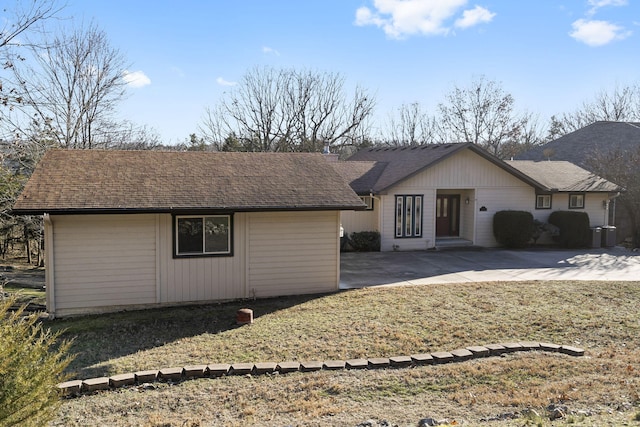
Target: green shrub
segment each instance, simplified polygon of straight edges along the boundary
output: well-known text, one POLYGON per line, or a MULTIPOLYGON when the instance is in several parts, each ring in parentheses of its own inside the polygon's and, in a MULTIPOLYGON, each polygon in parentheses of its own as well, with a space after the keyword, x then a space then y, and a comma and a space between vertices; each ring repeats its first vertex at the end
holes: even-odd
POLYGON ((559 228, 559 235, 554 238, 560 245, 566 248, 581 248, 588 247, 590 243, 590 230, 588 213, 576 211, 554 211, 549 217, 548 222, 559 228))
POLYGON ((354 251, 365 252, 380 251, 381 240, 380 233, 376 231, 366 231, 362 232, 355 232, 350 234, 349 243, 354 251))
POLYGON ((532 240, 534 233, 534 223, 533 216, 530 212, 522 211, 512 211, 508 210, 496 212, 493 218, 493 230, 496 240, 502 245, 508 248, 521 248, 526 246, 532 240))
POLYGON ((48 329, 44 330, 37 314, 25 315, 24 306, 14 311, 10 311, 18 299, 14 296, 0 301, 0 426, 43 426, 54 416, 58 406, 60 395, 56 385, 64 380, 63 372, 71 360, 66 354, 69 348, 70 342, 63 342, 57 345, 58 333, 52 334, 48 329))

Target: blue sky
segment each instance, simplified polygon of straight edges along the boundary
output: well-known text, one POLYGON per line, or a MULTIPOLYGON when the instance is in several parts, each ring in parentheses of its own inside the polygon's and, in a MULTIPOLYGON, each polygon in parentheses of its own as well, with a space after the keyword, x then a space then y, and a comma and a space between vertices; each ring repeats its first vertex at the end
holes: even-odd
POLYGON ((155 128, 167 144, 180 142, 196 131, 207 106, 213 106, 248 71, 256 66, 303 69, 342 74, 350 91, 358 84, 373 93, 377 101, 375 120, 382 125, 391 112, 404 103, 418 102, 430 113, 435 113, 436 106, 454 86, 467 87, 475 77, 483 76, 500 83, 505 91, 514 95, 517 108, 539 114, 543 123, 553 114, 572 111, 599 91, 640 82, 640 7, 637 0, 197 0, 157 0, 153 2, 130 0, 68 0, 62 15, 86 22, 93 20, 107 33, 112 44, 127 56, 131 81, 128 98, 122 105, 121 117, 155 128))

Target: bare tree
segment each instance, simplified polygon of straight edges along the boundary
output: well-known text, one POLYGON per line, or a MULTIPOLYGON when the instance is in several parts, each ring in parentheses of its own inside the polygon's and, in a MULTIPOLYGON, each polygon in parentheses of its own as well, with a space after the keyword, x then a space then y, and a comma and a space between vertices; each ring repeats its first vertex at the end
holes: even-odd
POLYGON ((237 88, 226 94, 216 107, 207 109, 205 118, 199 129, 206 142, 220 150, 234 148, 246 151, 320 151, 326 141, 339 147, 357 144, 376 101, 361 88, 356 88, 352 98, 347 100, 344 89, 344 78, 334 73, 322 73, 289 69, 255 68, 244 75, 237 88))
MULTIPOLYGON (((15 63, 23 60, 19 53, 21 48, 25 47, 26 40, 23 38, 30 33, 42 31, 37 26, 55 16, 62 8, 56 5, 56 0, 35 0, 21 1, 17 0, 9 4, 3 4, 0 13, 0 21, 2 25, 0 29, 0 67, 5 73, 16 65, 15 63)), ((22 101, 18 92, 3 75, 0 75, 0 105, 11 109, 22 101)))
POLYGON ((573 112, 552 116, 547 140, 552 140, 598 121, 640 121, 640 86, 637 84, 626 86, 616 86, 610 91, 603 90, 597 93, 593 100, 583 102, 582 105, 573 112))
POLYGON ((397 110, 397 114, 391 114, 385 131, 383 131, 381 138, 382 144, 393 146, 411 146, 427 144, 437 142, 435 117, 427 115, 418 102, 401 105, 397 110))
POLYGON ((92 24, 87 27, 82 26, 69 33, 63 33, 55 36, 46 47, 32 51, 31 64, 13 68, 15 81, 18 85, 23 102, 21 109, 28 116, 46 125, 60 147, 67 148, 92 148, 98 146, 105 146, 110 135, 106 130, 111 129, 110 124, 117 105, 124 97, 126 83, 122 77, 125 66, 123 55, 110 45, 105 32, 92 24))
POLYGON ((505 92, 497 82, 488 80, 483 76, 474 80, 469 87, 464 88, 456 87, 445 96, 446 101, 438 105, 439 114, 440 136, 441 141, 458 142, 470 142, 481 146, 494 155, 504 158, 503 147, 508 144, 513 145, 519 142, 524 130, 532 119, 529 113, 517 113, 514 106, 515 102, 511 94, 505 92))
POLYGON ((615 202, 616 206, 623 210, 623 217, 628 220, 630 227, 630 232, 633 237, 635 246, 640 247, 640 167, 640 147, 632 149, 616 149, 610 150, 607 146, 590 154, 585 161, 587 168, 592 171, 597 175, 601 176, 623 187, 625 190, 615 202))

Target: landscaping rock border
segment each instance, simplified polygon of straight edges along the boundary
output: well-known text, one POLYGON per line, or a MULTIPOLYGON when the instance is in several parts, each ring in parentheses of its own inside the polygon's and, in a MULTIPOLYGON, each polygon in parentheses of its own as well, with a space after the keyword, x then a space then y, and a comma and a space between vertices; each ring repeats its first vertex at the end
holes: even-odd
POLYGON ((111 390, 130 385, 151 383, 156 381, 177 382, 193 378, 215 378, 227 375, 258 375, 278 373, 283 374, 294 372, 312 372, 321 370, 362 369, 400 369, 415 366, 462 362, 475 359, 501 355, 507 353, 530 351, 556 352, 575 357, 584 356, 585 350, 573 346, 539 342, 522 341, 524 342, 511 342, 481 346, 471 346, 447 352, 443 351, 406 356, 380 357, 364 359, 294 362, 273 362, 222 364, 194 365, 141 371, 125 374, 81 380, 66 381, 57 385, 63 397, 72 397, 104 390, 111 390))

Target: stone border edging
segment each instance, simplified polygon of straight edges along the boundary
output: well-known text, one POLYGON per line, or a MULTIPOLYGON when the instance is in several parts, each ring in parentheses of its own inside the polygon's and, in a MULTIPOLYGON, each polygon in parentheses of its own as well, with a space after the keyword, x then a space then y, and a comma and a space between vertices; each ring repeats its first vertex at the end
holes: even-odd
POLYGON ((149 383, 157 381, 174 382, 195 378, 214 378, 230 375, 259 375, 276 373, 283 374, 294 372, 310 372, 322 370, 405 368, 413 366, 451 363, 521 351, 535 351, 556 352, 576 357, 584 356, 585 350, 572 346, 540 342, 530 342, 526 341, 466 347, 448 352, 443 351, 405 356, 384 357, 363 359, 293 362, 273 362, 249 363, 194 365, 154 370, 148 370, 105 377, 67 381, 57 385, 63 397, 71 397, 102 390, 109 390, 137 384, 149 383))

